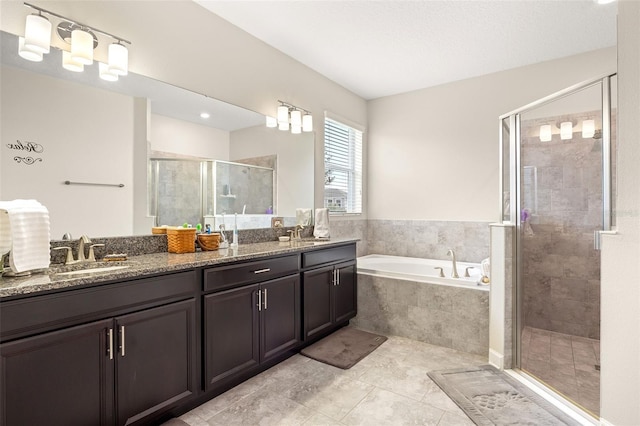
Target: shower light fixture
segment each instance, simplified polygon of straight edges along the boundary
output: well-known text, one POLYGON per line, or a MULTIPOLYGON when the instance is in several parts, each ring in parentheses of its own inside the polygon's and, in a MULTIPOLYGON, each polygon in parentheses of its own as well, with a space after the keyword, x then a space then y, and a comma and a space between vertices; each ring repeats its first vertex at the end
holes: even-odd
POLYGON ((132 44, 128 40, 75 21, 66 17, 26 2, 23 4, 39 13, 26 16, 25 37, 19 37, 19 44, 18 51, 20 56, 31 61, 42 61, 43 55, 50 52, 52 28, 52 23, 43 14, 59 19, 56 28, 56 32, 61 39, 70 45, 69 50, 63 50, 63 68, 79 73, 84 70, 84 65, 92 65, 94 49, 98 46, 98 34, 116 40, 108 47, 108 64, 100 63, 98 67, 100 78, 110 81, 116 81, 119 76, 128 74, 128 50, 123 43, 132 44))
POLYGON ((595 121, 591 119, 587 120, 582 121, 582 137, 585 138, 593 138, 595 134, 595 121))
POLYGON ((291 130, 291 134, 299 134, 303 132, 313 132, 313 119, 310 111, 282 101, 278 101, 280 104, 277 109, 277 118, 270 117, 266 117, 266 127, 278 127, 279 130, 291 130))
POLYGON ((552 140, 552 136, 551 125, 547 124, 545 125, 541 125, 540 127, 540 131, 539 138, 541 142, 548 142, 552 140))

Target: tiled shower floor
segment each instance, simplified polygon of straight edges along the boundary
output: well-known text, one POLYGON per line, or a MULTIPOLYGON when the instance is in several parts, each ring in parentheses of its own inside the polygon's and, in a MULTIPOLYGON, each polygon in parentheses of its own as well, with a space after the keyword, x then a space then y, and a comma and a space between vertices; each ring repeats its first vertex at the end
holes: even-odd
POLYGON ((600 389, 600 371, 595 367, 600 365, 600 341, 596 340, 543 330, 529 327, 525 327, 522 336, 522 349, 521 366, 523 370, 535 376, 576 403, 597 416, 599 415, 600 389))

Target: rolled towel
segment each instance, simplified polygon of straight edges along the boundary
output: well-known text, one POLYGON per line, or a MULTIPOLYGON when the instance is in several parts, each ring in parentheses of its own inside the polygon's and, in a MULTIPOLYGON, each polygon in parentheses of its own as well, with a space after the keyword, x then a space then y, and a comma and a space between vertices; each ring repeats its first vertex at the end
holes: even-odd
POLYGON ((487 258, 481 261, 481 267, 483 276, 490 278, 490 260, 491 259, 487 258))
POLYGON ((330 238, 329 225, 329 210, 326 208, 319 208, 315 210, 315 223, 314 230, 313 234, 315 238, 330 238))

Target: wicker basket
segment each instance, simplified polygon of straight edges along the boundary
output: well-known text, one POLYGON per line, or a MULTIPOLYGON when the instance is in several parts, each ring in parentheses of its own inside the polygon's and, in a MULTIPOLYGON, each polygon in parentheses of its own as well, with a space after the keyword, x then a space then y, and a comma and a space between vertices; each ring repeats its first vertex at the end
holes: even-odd
POLYGON ((191 253, 195 252, 196 228, 167 228, 168 253, 191 253))
POLYGON ((210 251, 219 249, 220 233, 212 233, 210 234, 198 234, 197 239, 200 246, 203 251, 210 251))
POLYGON ((167 228, 166 226, 164 227, 152 227, 152 234, 166 234, 167 232, 167 228))

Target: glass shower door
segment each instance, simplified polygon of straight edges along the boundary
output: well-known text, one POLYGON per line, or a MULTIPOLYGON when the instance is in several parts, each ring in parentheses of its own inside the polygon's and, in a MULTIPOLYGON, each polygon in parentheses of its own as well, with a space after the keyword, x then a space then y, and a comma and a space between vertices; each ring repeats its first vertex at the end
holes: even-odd
POLYGON ((606 81, 598 83, 525 111, 516 116, 518 161, 517 187, 518 225, 517 245, 518 265, 517 363, 520 368, 595 415, 599 414, 600 264, 600 252, 594 243, 597 232, 609 226, 609 211, 603 207, 610 191, 604 189, 610 180, 602 178, 609 173, 609 132, 608 111, 603 111, 603 92, 608 93, 606 81))

